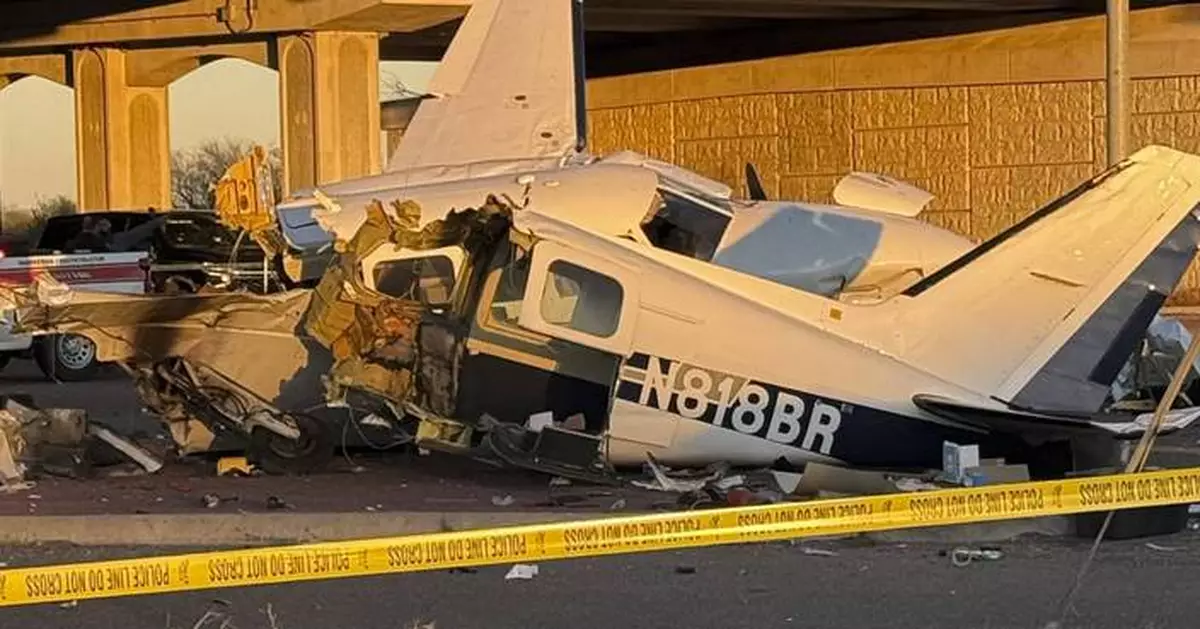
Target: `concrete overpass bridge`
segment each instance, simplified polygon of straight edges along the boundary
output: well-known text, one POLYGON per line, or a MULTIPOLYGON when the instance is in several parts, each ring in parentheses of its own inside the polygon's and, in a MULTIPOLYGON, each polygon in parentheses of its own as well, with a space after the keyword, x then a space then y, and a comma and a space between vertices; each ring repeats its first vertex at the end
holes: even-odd
MULTIPOLYGON (((377 172, 383 159, 378 139, 381 119, 376 68, 380 60, 438 60, 470 0, 0 0, 0 87, 29 74, 75 88, 78 197, 80 208, 169 206, 170 186, 167 85, 202 65, 221 58, 241 59, 278 70, 285 190, 377 172)), ((601 77, 908 40, 1103 13, 1103 2, 1092 0, 659 0, 587 0, 589 77, 601 77)), ((403 107, 382 116, 392 128, 405 124, 403 107)))

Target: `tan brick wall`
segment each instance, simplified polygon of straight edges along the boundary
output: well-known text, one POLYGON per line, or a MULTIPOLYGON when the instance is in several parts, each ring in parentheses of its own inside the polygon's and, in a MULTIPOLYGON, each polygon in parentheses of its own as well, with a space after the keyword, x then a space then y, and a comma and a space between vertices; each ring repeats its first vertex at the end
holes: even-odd
MULTIPOLYGON (((1104 167, 1103 20, 1088 19, 969 36, 598 80, 589 83, 590 140, 595 153, 631 149, 678 163, 742 189, 744 162, 754 162, 769 193, 776 197, 828 202, 835 181, 852 169, 879 172, 910 180, 938 195, 925 219, 979 240, 990 237, 1104 167)), ((1136 12, 1132 25, 1133 148, 1153 142, 1200 153, 1200 22, 1194 19, 1200 7, 1187 6, 1136 12)), ((1194 264, 1172 302, 1200 305, 1200 265, 1194 264)))

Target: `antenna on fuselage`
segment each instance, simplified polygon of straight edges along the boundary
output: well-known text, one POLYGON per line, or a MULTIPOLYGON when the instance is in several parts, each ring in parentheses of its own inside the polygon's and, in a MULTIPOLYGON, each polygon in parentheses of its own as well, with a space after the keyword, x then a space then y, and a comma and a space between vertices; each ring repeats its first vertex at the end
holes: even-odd
POLYGON ((752 163, 745 163, 745 175, 747 182, 748 193, 751 200, 760 201, 766 201, 768 197, 758 175, 757 171, 752 163))

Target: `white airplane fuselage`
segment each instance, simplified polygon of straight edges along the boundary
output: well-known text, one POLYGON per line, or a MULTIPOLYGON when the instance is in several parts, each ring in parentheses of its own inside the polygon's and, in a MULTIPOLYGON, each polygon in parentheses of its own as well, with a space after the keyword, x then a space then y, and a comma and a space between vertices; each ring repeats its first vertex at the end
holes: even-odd
MULTIPOLYGON (((529 400, 499 412, 485 394, 473 393, 467 408, 520 424, 531 414, 552 410, 559 421, 583 408, 538 398, 538 379, 546 376, 578 385, 562 384, 567 397, 596 400, 587 407, 589 429, 605 436, 606 458, 615 465, 639 465, 649 452, 668 465, 696 465, 722 459, 744 465, 765 464, 782 457, 796 463, 812 460, 886 466, 922 465, 939 456, 945 436, 979 434, 916 409, 909 399, 913 391, 937 392, 968 400, 981 397, 887 355, 888 331, 853 324, 854 311, 869 307, 838 300, 877 302, 971 249, 972 241, 920 220, 871 210, 785 201, 745 202, 704 195, 643 167, 601 163, 389 189, 364 179, 323 189, 339 210, 315 210, 317 199, 293 200, 278 208, 280 220, 294 244, 312 246, 321 239, 311 216, 317 213, 324 235, 349 239, 361 227, 368 202, 414 201, 421 206, 423 225, 452 211, 480 205, 488 195, 504 195, 527 204, 517 215, 516 230, 528 229, 547 246, 561 247, 576 265, 619 281, 625 300, 612 339, 524 323, 520 296, 504 305, 515 315, 505 322, 484 304, 496 305, 500 268, 488 275, 473 322, 463 380, 506 379, 503 396, 529 400), (644 227, 659 196, 677 191, 688 195, 694 223, 720 223, 708 250, 694 256, 653 244, 644 227), (898 441, 925 445, 895 448, 898 441), (822 268, 838 279, 826 283, 822 268)), ((444 255, 460 269, 464 253, 389 248, 362 258, 361 270, 369 285, 378 265, 444 255)), ((488 389, 464 383, 472 392, 488 389)), ((476 417, 455 418, 471 424, 476 417)))
MULTIPOLYGON (((695 173, 605 162, 411 186, 349 181, 323 190, 332 203, 300 198, 278 208, 285 234, 295 246, 351 238, 363 224, 369 202, 413 201, 421 207, 422 226, 497 196, 516 203, 512 229, 533 239, 518 255, 503 247, 492 254, 478 286, 454 286, 475 296, 460 374, 458 421, 471 426, 484 414, 514 426, 549 411, 556 422, 581 414, 588 433, 602 436, 606 459, 616 465, 639 465, 648 452, 669 465, 702 465, 718 459, 746 465, 814 460, 883 467, 936 467, 944 439, 981 444, 985 452, 1012 453, 1023 429, 994 431, 915 403, 916 395, 951 401, 976 416, 999 415, 1003 421, 1023 420, 1011 400, 1034 400, 1030 408, 1074 403, 1082 413, 1097 411, 1111 381, 1103 374, 1132 351, 1131 340, 1111 331, 1113 320, 1136 315, 1128 298, 1103 300, 1115 292, 1174 284, 1188 261, 1162 258, 1160 270, 1143 263, 1191 243, 1197 189, 1162 186, 1200 174, 1196 158, 1152 146, 1126 164, 1075 190, 992 242, 981 246, 923 221, 886 212, 784 201, 748 203, 706 192, 695 173), (1170 212, 1126 211, 1155 189, 1170 212), (1086 332, 1112 346, 1104 357, 1078 354, 1086 332), (1045 385, 1051 379, 1076 378, 1081 394, 1075 399, 1045 385), (1119 237, 1095 242, 1090 229, 1111 229, 1119 237)), ((379 264, 439 255, 459 270, 464 256, 386 246, 361 259, 362 278, 373 278, 379 264)))

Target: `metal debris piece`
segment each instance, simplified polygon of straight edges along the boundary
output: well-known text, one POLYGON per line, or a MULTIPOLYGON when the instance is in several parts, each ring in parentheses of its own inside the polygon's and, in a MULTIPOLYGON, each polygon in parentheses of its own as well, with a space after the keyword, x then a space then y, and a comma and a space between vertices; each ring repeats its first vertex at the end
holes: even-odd
POLYGON ((80 479, 91 474, 93 462, 89 448, 95 441, 103 442, 125 457, 153 474, 163 467, 162 462, 143 449, 104 426, 90 423, 86 412, 80 409, 43 409, 18 401, 12 396, 0 397, 0 485, 7 494, 27 487, 22 483, 43 473, 80 479))
MULTIPOLYGON (((1193 336, 1178 319, 1155 315, 1145 334, 1140 350, 1134 353, 1123 367, 1111 387, 1113 400, 1130 408, 1136 408, 1136 402, 1148 402, 1147 408, 1152 409, 1158 393, 1165 389, 1179 362, 1183 359, 1193 336)), ((1200 393, 1197 389, 1197 378, 1200 373, 1200 366, 1194 364, 1187 374, 1180 397, 1188 406, 1195 406, 1200 400, 1191 399, 1200 393)))
POLYGON ((162 469, 164 463, 132 442, 119 436, 104 426, 90 424, 87 429, 89 435, 92 435, 111 446, 139 465, 149 473, 154 473, 162 469))
POLYGON ((205 507, 211 509, 215 508, 220 505, 221 499, 218 495, 211 493, 207 493, 202 496, 202 501, 205 507))
POLYGON ((17 427, 15 420, 5 410, 0 410, 0 481, 6 488, 21 484, 24 477, 25 468, 18 460, 20 453, 13 453, 13 441, 19 446, 23 446, 23 444, 14 433, 10 433, 10 428, 15 431, 17 427))
POLYGON ((514 564, 506 575, 504 580, 530 580, 537 576, 539 572, 538 564, 514 564))
POLYGON ((783 494, 788 495, 793 494, 796 490, 802 478, 802 474, 776 470, 770 470, 769 472, 778 488, 783 494))
POLYGON ((510 495, 506 495, 502 497, 498 496, 492 496, 491 503, 495 506, 509 506, 515 503, 515 499, 510 495))
POLYGON ((939 485, 916 478, 906 477, 895 479, 895 486, 901 491, 906 492, 912 492, 933 490, 941 488, 939 485))
POLYGON ((972 548, 961 547, 954 549, 951 553, 951 560, 953 564, 958 567, 963 567, 968 565, 974 561, 984 560, 989 561, 994 561, 1002 559, 1004 555, 1002 551, 996 548, 987 547, 981 548, 972 548))
POLYGON ((26 481, 6 482, 0 482, 0 493, 9 494, 16 493, 22 491, 26 491, 36 486, 33 482, 26 481))
POLYGON ((585 418, 582 414, 576 413, 563 421, 562 426, 564 429, 582 432, 586 430, 585 418))
POLYGON ((360 425, 387 429, 392 428, 392 424, 387 420, 379 415, 374 413, 371 413, 359 419, 360 425))
POLYGON ((539 412, 529 416, 527 420, 526 427, 533 432, 541 432, 547 426, 554 425, 554 419, 553 412, 539 412))
POLYGON ((838 553, 831 550, 808 547, 802 547, 802 552, 807 555, 830 557, 837 557, 838 553))
POLYGON ((673 477, 668 474, 668 469, 661 465, 652 454, 646 452, 647 459, 645 466, 654 478, 653 482, 633 481, 633 485, 647 489, 685 494, 701 490, 723 478, 727 472, 727 466, 721 466, 714 469, 704 476, 695 478, 687 478, 673 477))
POLYGON ((217 476, 236 475, 241 475, 248 476, 252 474, 254 468, 243 455, 238 457, 223 457, 218 460, 217 465, 217 476))

